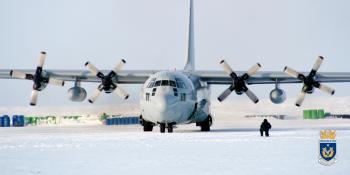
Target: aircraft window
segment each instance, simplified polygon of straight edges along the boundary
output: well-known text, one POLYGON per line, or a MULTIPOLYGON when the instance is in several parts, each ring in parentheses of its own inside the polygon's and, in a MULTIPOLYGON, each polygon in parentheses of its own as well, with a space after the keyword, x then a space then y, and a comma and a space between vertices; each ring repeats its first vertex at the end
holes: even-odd
POLYGON ((150 94, 148 93, 146 93, 146 101, 149 101, 150 94))
POLYGON ((183 88, 181 82, 180 81, 176 81, 177 87, 179 88, 183 88))
POLYGON ((156 81, 155 85, 156 87, 161 85, 161 81, 156 81))
POLYGON ((183 89, 184 88, 186 88, 186 86, 184 82, 182 82, 183 89))
POLYGON ((176 87, 175 81, 170 80, 170 86, 175 87, 176 87))
POLYGON ((155 82, 153 81, 152 81, 148 84, 147 88, 152 88, 155 82))
POLYGON ((181 93, 181 101, 186 101, 186 94, 185 93, 181 93))
POLYGON ((154 88, 152 90, 152 96, 155 96, 156 90, 158 89, 154 88))
POLYGON ((162 80, 161 85, 162 86, 169 86, 169 80, 162 80))
POLYGON ((178 96, 178 93, 177 88, 173 88, 174 94, 174 96, 178 96))
POLYGON ((180 81, 177 81, 176 83, 178 88, 185 88, 185 86, 184 82, 180 81))

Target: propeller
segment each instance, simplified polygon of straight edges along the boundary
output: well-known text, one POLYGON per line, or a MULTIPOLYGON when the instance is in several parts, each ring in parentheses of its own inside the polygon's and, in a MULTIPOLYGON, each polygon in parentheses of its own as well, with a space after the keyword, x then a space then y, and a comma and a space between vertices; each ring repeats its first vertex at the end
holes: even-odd
POLYGON ((30 105, 34 106, 36 105, 39 91, 43 90, 46 86, 48 84, 54 85, 57 86, 64 86, 64 81, 58 79, 52 78, 43 71, 43 66, 45 62, 46 56, 46 52, 41 51, 39 59, 35 73, 33 74, 26 73, 21 71, 13 70, 10 71, 10 76, 14 78, 32 80, 33 82, 33 87, 32 92, 30 98, 30 105))
POLYGON ((310 94, 313 93, 315 87, 319 89, 323 92, 334 96, 335 90, 330 87, 326 85, 322 84, 316 80, 317 71, 318 71, 324 59, 322 56, 319 56, 316 61, 310 73, 306 76, 301 73, 298 72, 293 69, 286 66, 283 71, 290 76, 291 76, 300 80, 303 82, 303 87, 297 98, 295 105, 299 107, 301 106, 305 98, 306 93, 310 94))
POLYGON ((224 72, 226 73, 232 78, 233 82, 228 89, 225 90, 218 98, 218 99, 220 102, 224 100, 234 91, 236 92, 236 94, 240 95, 244 93, 248 96, 248 98, 254 102, 254 103, 258 103, 259 101, 258 97, 251 91, 248 89, 246 81, 253 75, 261 68, 261 65, 258 63, 254 65, 245 73, 241 76, 239 76, 236 74, 225 60, 221 60, 220 64, 223 68, 224 72))
POLYGON ((114 91, 117 95, 126 100, 129 96, 127 92, 119 86, 116 83, 118 75, 117 74, 122 68, 126 62, 124 59, 121 59, 115 67, 108 75, 105 75, 100 71, 92 64, 89 62, 85 62, 85 66, 92 74, 101 79, 101 83, 97 88, 92 94, 88 100, 90 103, 94 103, 97 99, 103 90, 106 93, 110 93, 114 91))

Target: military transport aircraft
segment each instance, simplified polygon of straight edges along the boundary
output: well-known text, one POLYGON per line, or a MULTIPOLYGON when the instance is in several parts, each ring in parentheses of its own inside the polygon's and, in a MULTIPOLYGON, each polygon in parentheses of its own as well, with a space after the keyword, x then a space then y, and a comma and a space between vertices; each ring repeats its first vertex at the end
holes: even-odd
POLYGON ((199 71, 195 70, 194 39, 194 28, 193 23, 194 19, 193 2, 190 0, 189 30, 187 52, 188 52, 187 61, 183 70, 169 71, 147 70, 121 70, 126 61, 122 59, 111 71, 97 69, 92 63, 86 61, 85 66, 88 71, 80 70, 43 70, 46 53, 42 51, 36 70, 0 70, 0 78, 7 79, 25 79, 33 81, 33 89, 30 98, 30 105, 36 105, 39 91, 44 90, 48 84, 59 86, 63 86, 65 81, 71 81, 75 82, 75 86, 69 89, 70 100, 79 102, 85 100, 87 94, 84 88, 81 87, 80 82, 92 82, 101 83, 88 99, 89 103, 94 103, 102 92, 109 93, 114 92, 123 99, 127 99, 130 95, 119 85, 124 84, 143 84, 140 94, 140 105, 141 111, 140 120, 143 127, 144 131, 152 131, 155 125, 160 125, 160 132, 165 132, 167 127, 168 132, 173 132, 173 125, 195 123, 201 127, 201 131, 209 131, 212 123, 212 118, 210 112, 210 85, 230 85, 218 98, 219 101, 223 101, 233 92, 239 95, 246 94, 254 103, 258 103, 259 99, 247 86, 253 84, 275 84, 275 88, 270 92, 270 98, 273 103, 283 103, 286 97, 285 92, 277 86, 282 83, 302 83, 303 87, 295 103, 297 106, 301 106, 306 94, 311 94, 317 88, 326 93, 333 95, 335 91, 322 83, 328 82, 350 82, 350 73, 316 73, 325 58, 319 56, 310 73, 300 73, 286 66, 283 72, 257 72, 261 65, 258 63, 254 64, 247 72, 234 71, 225 60, 219 61, 224 71, 199 71))

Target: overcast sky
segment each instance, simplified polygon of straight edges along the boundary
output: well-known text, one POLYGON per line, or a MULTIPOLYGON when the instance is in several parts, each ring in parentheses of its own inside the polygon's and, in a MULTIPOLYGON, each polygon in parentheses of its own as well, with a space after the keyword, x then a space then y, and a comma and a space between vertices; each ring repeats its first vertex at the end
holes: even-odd
MULTIPOLYGON (((189 0, 49 0, 12 0, 10 1, 0 1, 0 69, 23 68, 35 68, 37 63, 39 51, 44 50, 48 53, 45 68, 50 69, 84 69, 83 63, 89 60, 101 69, 112 69, 119 59, 123 58, 127 60, 126 69, 182 69, 185 61, 188 24, 189 0)), ((320 71, 349 71, 350 55, 350 1, 344 0, 292 0, 288 1, 274 0, 247 0, 243 1, 229 0, 195 0, 194 5, 196 56, 196 68, 202 70, 222 70, 218 63, 220 58, 225 58, 235 70, 246 70, 256 62, 261 62, 263 71, 280 71, 287 65, 301 71, 309 71, 318 55, 323 55, 325 59, 320 71)), ((32 82, 22 80, 0 80, 1 85, 0 98, 0 106, 23 106, 28 105, 32 82)), ((73 84, 67 83, 64 88, 48 86, 39 96, 38 105, 79 105, 68 100, 66 91, 73 84)), ((266 98, 273 87, 272 85, 256 85, 251 87, 261 99, 266 98)), ((120 103, 122 100, 114 94, 108 95, 103 94, 96 104, 120 103)), ((348 90, 350 83, 343 84, 331 84, 336 90, 336 96, 350 96, 348 90)), ((140 85, 123 85, 131 94, 130 102, 137 102, 140 85)), ((287 97, 295 97, 302 85, 298 85, 281 85, 287 92, 287 97)), ((227 86, 216 86, 211 96, 215 99, 227 86)), ((90 93, 98 84, 82 83, 90 93)), ((238 97, 232 94, 228 100, 240 100, 247 97, 238 97)), ((316 92, 312 96, 324 96, 320 93, 316 92)), ((83 105, 91 105, 84 102, 83 105)))

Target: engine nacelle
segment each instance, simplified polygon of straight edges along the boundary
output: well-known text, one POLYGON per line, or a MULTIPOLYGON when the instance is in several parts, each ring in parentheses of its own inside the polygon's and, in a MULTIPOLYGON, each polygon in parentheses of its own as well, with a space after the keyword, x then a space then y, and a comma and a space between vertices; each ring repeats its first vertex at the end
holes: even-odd
POLYGON ((270 98, 271 102, 275 104, 279 104, 283 103, 286 99, 286 95, 285 91, 281 90, 283 89, 276 88, 274 89, 270 92, 270 98))
POLYGON ((71 88, 68 91, 68 95, 70 100, 74 102, 81 102, 85 100, 87 95, 87 93, 85 89, 81 87, 77 86, 75 86, 71 88))

